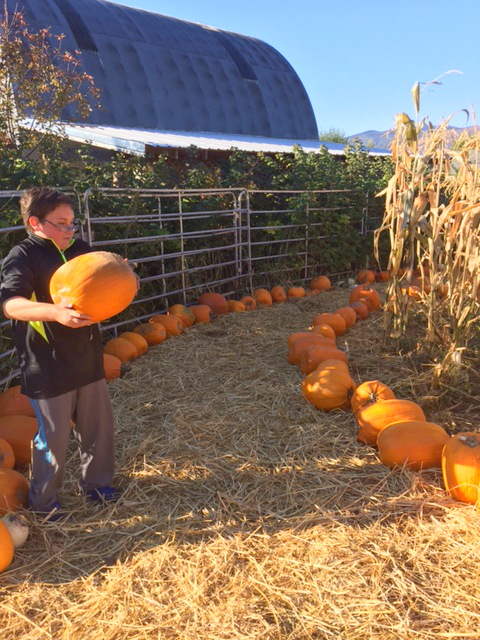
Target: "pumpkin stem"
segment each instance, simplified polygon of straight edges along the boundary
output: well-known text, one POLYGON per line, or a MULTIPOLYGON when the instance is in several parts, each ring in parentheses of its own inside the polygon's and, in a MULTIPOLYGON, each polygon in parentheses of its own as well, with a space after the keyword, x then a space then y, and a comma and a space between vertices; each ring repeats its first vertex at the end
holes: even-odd
POLYGON ((473 448, 477 446, 480 446, 480 441, 476 440, 473 436, 467 436, 461 435, 460 434, 459 439, 462 443, 471 448, 473 448))

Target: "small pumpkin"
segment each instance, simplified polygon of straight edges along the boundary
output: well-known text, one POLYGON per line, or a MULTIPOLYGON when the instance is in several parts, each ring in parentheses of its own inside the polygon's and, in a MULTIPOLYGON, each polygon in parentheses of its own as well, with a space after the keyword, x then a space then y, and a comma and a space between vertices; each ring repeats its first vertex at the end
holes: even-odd
POLYGON ((133 343, 137 350, 139 356, 143 355, 147 352, 149 345, 146 339, 138 333, 133 332, 123 332, 117 337, 121 338, 126 339, 133 343))
POLYGON ((357 273, 356 278, 357 282, 362 283, 373 283, 375 280, 375 273, 372 271, 368 269, 364 269, 362 270, 361 270, 357 273))
POLYGON ((352 396, 351 403, 353 413, 356 414, 360 409, 369 404, 395 398, 395 395, 390 387, 377 380, 373 380, 362 383, 358 386, 352 396))
POLYGON ((302 355, 300 361, 300 365, 302 372, 306 375, 315 370, 318 366, 323 364, 324 361, 331 360, 343 361, 348 365, 348 359, 345 353, 335 347, 327 347, 323 345, 312 345, 305 350, 302 355))
POLYGON ((222 315, 228 313, 228 304, 227 300, 223 295, 216 293, 208 292, 200 295, 196 302, 200 305, 205 305, 209 306, 212 310, 213 314, 218 315, 222 315))
POLYGON ((3 467, 11 469, 14 467, 15 462, 15 458, 13 449, 9 442, 4 439, 5 438, 0 438, 0 467, 3 467))
POLYGON ((364 302, 363 302, 357 301, 359 302, 354 302, 349 305, 355 312, 357 316, 357 321, 358 319, 362 320, 366 320, 369 316, 369 312, 368 308, 364 302))
POLYGON ((302 385, 302 393, 307 400, 317 408, 328 412, 337 409, 344 409, 349 406, 351 394, 355 388, 355 384, 348 371, 339 368, 333 369, 329 368, 325 369, 320 366, 304 378, 302 385))
POLYGON ((461 502, 480 505, 480 434, 473 432, 463 432, 455 435, 446 443, 441 456, 442 475, 446 490, 452 497, 461 502))
POLYGON ((419 301, 423 300, 422 299, 422 292, 420 288, 414 285, 410 285, 410 286, 401 288, 401 292, 403 296, 407 296, 410 300, 419 301))
POLYGON ((345 321, 348 328, 352 328, 356 323, 357 319, 357 315, 355 311, 350 307, 341 307, 335 311, 335 314, 340 315, 345 321))
POLYGON ((168 309, 168 315, 174 315, 180 318, 184 326, 188 328, 192 326, 195 322, 195 316, 188 306, 180 304, 176 304, 168 309))
MULTIPOLYGON (((28 521, 24 515, 13 513, 8 513, 0 520, 6 527, 9 533, 13 543, 14 549, 21 547, 27 540, 29 532, 28 521)), ((0 549, 1 547, 1 541, 0 543, 0 549)))
POLYGON ((441 466, 441 455, 444 447, 451 437, 440 425, 424 421, 407 421, 392 424, 382 429, 377 438, 378 454, 382 463, 390 468, 406 466, 413 470, 418 470, 441 466))
POLYGON ((305 297, 305 291, 304 287, 298 286, 293 286, 295 287, 290 287, 287 292, 287 297, 290 298, 301 298, 305 297))
POLYGON ((20 473, 12 469, 0 467, 0 514, 3 515, 10 511, 14 511, 23 506, 26 506, 29 486, 27 479, 20 473))
POLYGON ((189 309, 193 314, 195 318, 195 324, 199 324, 210 323, 212 316, 213 312, 211 308, 207 305, 192 305, 189 309))
POLYGON ((327 324, 318 324, 313 327, 311 333, 316 334, 322 335, 327 338, 335 342, 336 340, 336 336, 335 332, 331 326, 327 324))
POLYGON ((272 298, 273 302, 278 303, 286 302, 284 301, 287 299, 287 295, 285 290, 282 286, 278 285, 272 288, 270 293, 272 298))
POLYGON ((149 323, 151 322, 139 325, 133 329, 133 333, 139 334, 141 336, 146 340, 149 346, 157 345, 161 343, 167 338, 167 334, 166 330, 164 326, 158 323, 149 323))
POLYGON ((124 338, 117 337, 111 339, 106 342, 103 348, 103 352, 114 356, 121 360, 124 364, 137 358, 138 356, 138 351, 135 345, 130 341, 124 338))
POLYGON ((54 272, 49 284, 50 294, 54 303, 58 304, 66 301, 76 310, 91 317, 93 322, 101 322, 116 315, 125 309, 131 302, 136 294, 138 286, 138 280, 133 270, 121 256, 113 253, 102 251, 95 251, 78 256, 65 263, 54 272))
MULTIPOLYGON (((7 527, 5 523, 0 520, 0 573, 9 567, 13 560, 14 556, 14 546, 12 538, 7 527)), ((0 494, 0 501, 2 499, 0 494)))
POLYGON ((264 306, 271 307, 273 303, 272 297, 270 293, 267 289, 263 288, 259 288, 253 292, 253 296, 257 302, 260 306, 264 306))
POLYGON ((431 284, 429 278, 425 276, 422 280, 421 276, 412 280, 411 285, 417 287, 423 292, 428 295, 431 291, 431 284))
POLYGON ((27 396, 21 393, 21 388, 19 384, 11 387, 2 393, 0 395, 0 416, 15 415, 27 415, 35 418, 35 412, 31 403, 27 396))
POLYGON ((362 300, 360 299, 370 300, 373 306, 373 310, 375 311, 379 309, 381 302, 380 297, 378 293, 374 288, 369 285, 359 285, 352 290, 349 297, 349 304, 362 300))
POLYGON ((241 302, 236 300, 228 300, 228 306, 229 312, 234 312, 238 313, 238 312, 242 313, 246 311, 245 305, 241 302))
POLYGON ((31 460, 31 443, 38 431, 38 424, 37 419, 29 416, 6 416, 0 417, 0 438, 4 439, 10 444, 13 449, 16 463, 29 464, 31 460))
POLYGON ((337 337, 341 336, 345 334, 347 329, 347 325, 343 317, 339 315, 332 313, 323 313, 316 316, 313 321, 313 325, 315 326, 319 324, 326 324, 330 325, 333 329, 337 337))
POLYGON ((182 320, 177 315, 172 315, 158 314, 149 319, 149 322, 153 324, 159 324, 164 327, 167 335, 172 336, 177 336, 181 334, 184 328, 182 320))
POLYGON ((118 358, 110 354, 103 353, 103 365, 105 376, 107 382, 117 378, 120 378, 121 376, 122 361, 118 358))
POLYGON ((382 283, 387 282, 389 279, 389 271, 384 270, 386 271, 380 271, 375 274, 375 278, 377 282, 382 283))
POLYGON ((359 410, 355 415, 359 428, 357 436, 358 441, 369 445, 376 446, 378 434, 387 426, 398 422, 417 421, 427 421, 423 411, 419 405, 413 401, 401 399, 389 399, 366 405, 359 410))
POLYGON ((246 311, 252 311, 256 309, 258 305, 257 306, 257 302, 253 296, 247 295, 240 299, 240 303, 241 302, 245 305, 246 311))
POLYGON ((325 291, 331 288, 331 281, 326 275, 321 275, 312 279, 310 282, 310 289, 314 290, 325 291))

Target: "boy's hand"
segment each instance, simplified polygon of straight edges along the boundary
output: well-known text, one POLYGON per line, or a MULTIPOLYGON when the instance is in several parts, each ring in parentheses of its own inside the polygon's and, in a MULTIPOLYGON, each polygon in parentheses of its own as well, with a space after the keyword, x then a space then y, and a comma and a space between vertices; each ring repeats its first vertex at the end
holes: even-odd
POLYGON ((78 328, 92 325, 91 317, 75 310, 66 303, 55 304, 56 311, 55 316, 56 321, 65 326, 72 328, 78 328))

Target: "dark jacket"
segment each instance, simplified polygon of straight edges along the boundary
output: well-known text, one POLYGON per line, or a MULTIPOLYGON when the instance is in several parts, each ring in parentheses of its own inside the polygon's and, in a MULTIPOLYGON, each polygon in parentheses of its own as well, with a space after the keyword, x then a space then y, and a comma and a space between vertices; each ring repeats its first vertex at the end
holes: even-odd
MULTIPOLYGON (((45 398, 54 397, 104 378, 102 348, 99 328, 98 324, 87 327, 73 329, 56 322, 29 322, 12 320, 12 329, 21 372, 21 387, 24 394, 32 398, 45 398)), ((1 279, 1 296, 2 304, 8 299, 18 296, 42 302, 52 303, 49 291, 49 283, 54 271, 65 262, 79 255, 92 251, 91 246, 79 239, 73 240, 70 246, 62 252, 52 240, 31 235, 10 251, 2 266, 1 279)))

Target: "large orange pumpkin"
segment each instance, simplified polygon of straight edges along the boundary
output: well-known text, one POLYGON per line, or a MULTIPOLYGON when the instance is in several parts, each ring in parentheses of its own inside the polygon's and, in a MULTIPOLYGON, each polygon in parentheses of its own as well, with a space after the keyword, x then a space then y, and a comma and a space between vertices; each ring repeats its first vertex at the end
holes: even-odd
POLYGON ((0 573, 4 571, 10 565, 13 560, 14 556, 14 546, 12 538, 6 525, 0 519, 0 573))
POLYGON ((341 307, 335 311, 335 314, 340 315, 345 321, 348 328, 352 328, 356 323, 357 319, 357 315, 353 308, 349 307, 341 307))
POLYGON ((367 306, 366 306, 364 302, 363 302, 357 301, 359 302, 354 302, 349 305, 355 312, 357 316, 357 319, 365 320, 367 319, 369 315, 369 311, 367 306))
POLYGON ((440 425, 423 421, 408 421, 406 422, 398 422, 385 427, 379 434, 377 439, 378 453, 381 462, 390 468, 406 466, 411 469, 418 470, 441 466, 441 455, 443 449, 450 437, 440 425))
POLYGON ((331 340, 319 335, 310 334, 308 337, 301 337, 291 342, 290 346, 288 346, 287 358, 291 365, 300 365, 301 359, 305 351, 310 347, 316 345, 321 345, 332 348, 334 345, 331 340))
POLYGON ((245 305, 241 302, 236 300, 228 300, 228 308, 230 313, 238 313, 238 312, 242 313, 246 311, 245 305))
POLYGON ((144 355, 147 351, 149 346, 147 340, 137 332, 138 333, 133 332, 123 332, 117 337, 128 340, 133 343, 137 350, 139 356, 144 355))
POLYGON ((80 255, 65 263, 55 271, 50 281, 50 294, 54 303, 58 304, 65 301, 76 310, 91 317, 93 322, 100 322, 112 317, 124 310, 136 296, 138 279, 132 269, 121 256, 109 252, 99 251, 80 255))
POLYGON ((446 490, 452 497, 459 501, 480 506, 480 434, 473 432, 465 432, 457 434, 448 440, 443 450, 441 458, 442 474, 446 490))
POLYGON ((242 297, 240 301, 244 304, 247 311, 252 311, 256 309, 258 305, 257 306, 257 302, 253 296, 247 295, 243 297, 242 297))
POLYGON ((6 440, 12 447, 16 462, 24 464, 29 464, 31 460, 31 443, 38 430, 38 423, 36 419, 28 416, 19 416, 6 416, 0 418, 0 437, 6 440))
POLYGON ((326 360, 336 360, 348 363, 348 359, 345 353, 335 347, 327 347, 323 345, 312 345, 305 350, 302 355, 300 361, 300 365, 302 372, 306 375, 313 371, 326 360))
POLYGON ((327 290, 331 288, 331 280, 326 276, 322 275, 314 278, 310 281, 310 289, 315 290, 323 291, 327 290))
POLYGON ((355 383, 347 371, 340 368, 334 369, 329 368, 324 369, 320 366, 306 376, 302 384, 302 393, 307 400, 317 408, 326 411, 330 411, 336 409, 343 409, 349 406, 349 398, 355 387, 355 383))
POLYGON ((420 421, 426 421, 424 413, 420 406, 413 401, 400 399, 390 399, 379 402, 369 404, 360 409, 355 415, 359 428, 357 436, 357 441, 376 446, 378 434, 386 427, 397 422, 420 421))
POLYGON ((356 389, 352 396, 351 403, 352 410, 354 414, 366 405, 381 401, 395 398, 395 395, 391 389, 383 383, 377 380, 363 382, 356 389))
POLYGON ((299 339, 310 338, 315 337, 313 341, 318 344, 319 343, 323 343, 328 344, 331 346, 335 346, 335 339, 333 339, 320 333, 315 332, 313 331, 305 331, 293 333, 288 336, 287 340, 287 344, 288 348, 292 347, 294 342, 299 339), (317 338, 321 338, 318 341, 317 338))
POLYGON ((259 288, 253 292, 253 296, 259 305, 264 306, 268 306, 268 307, 272 306, 273 302, 272 297, 270 293, 267 289, 263 288, 259 288))
POLYGON ((375 280, 375 273, 369 269, 365 269, 358 272, 356 278, 357 282, 362 283, 373 283, 375 280))
POLYGON ((167 335, 173 336, 177 336, 181 334, 184 328, 183 323, 179 316, 174 315, 170 315, 158 314, 149 319, 149 323, 156 323, 162 325, 165 329, 167 335))
POLYGON ((381 303, 379 294, 374 288, 368 285, 360 285, 355 287, 350 294, 349 299, 349 304, 360 301, 361 299, 370 300, 373 306, 373 310, 375 311, 379 308, 381 303))
POLYGON ((0 467, 0 514, 6 514, 7 512, 15 510, 22 506, 26 506, 29 486, 27 479, 20 473, 14 470, 0 467))
POLYGON ((0 416, 13 415, 27 415, 35 418, 35 413, 32 405, 28 397, 22 394, 20 384, 12 387, 0 394, 0 416))
POLYGON ((271 295, 273 302, 279 303, 283 302, 287 299, 287 295, 285 290, 282 286, 278 285, 273 287, 271 291, 271 295))
POLYGON ((210 323, 213 311, 211 307, 207 305, 193 305, 189 307, 195 318, 195 324, 210 323))
POLYGON ((214 314, 219 315, 228 313, 228 303, 226 298, 222 295, 217 293, 212 293, 211 292, 200 295, 197 301, 199 305, 206 305, 210 306, 214 314))
POLYGON ((122 361, 118 358, 110 354, 103 353, 103 364, 105 376, 106 380, 109 381, 121 377, 121 373, 122 361))
POLYGON ((304 287, 298 286, 294 286, 296 287, 290 287, 287 292, 287 297, 292 298, 301 298, 305 297, 305 291, 304 287))
POLYGON ((168 313, 170 315, 174 315, 180 318, 185 327, 189 328, 194 324, 195 320, 195 316, 188 306, 180 304, 175 304, 169 308, 168 313))
POLYGON ((124 364, 137 358, 139 354, 135 345, 130 341, 124 338, 117 337, 111 339, 106 342, 103 348, 103 352, 114 356, 121 360, 124 364))
POLYGON ((322 335, 327 338, 335 342, 336 340, 336 336, 335 332, 331 326, 327 324, 318 324, 312 327, 311 334, 317 334, 322 335))
POLYGON ((5 438, 0 438, 0 467, 10 468, 10 469, 14 467, 15 461, 15 457, 13 449, 9 442, 4 439, 5 438))
POLYGON ((158 323, 143 323, 133 329, 133 332, 138 334, 144 338, 150 346, 162 343, 166 339, 167 335, 166 330, 164 326, 158 323))
POLYGON ((337 337, 345 334, 347 329, 346 323, 343 317, 339 315, 332 313, 323 313, 316 316, 313 321, 313 325, 315 326, 319 324, 326 324, 330 325, 333 329, 337 337))

